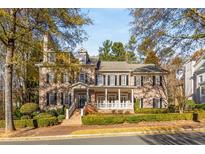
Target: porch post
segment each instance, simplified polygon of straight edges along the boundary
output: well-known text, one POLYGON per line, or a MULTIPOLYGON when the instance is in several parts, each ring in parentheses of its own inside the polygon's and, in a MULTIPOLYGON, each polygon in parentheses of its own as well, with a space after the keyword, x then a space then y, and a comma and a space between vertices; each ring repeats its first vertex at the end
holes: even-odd
POLYGON ((74 89, 72 89, 71 92, 71 104, 75 103, 74 100, 74 89))
POLYGON ((87 92, 86 96, 87 94, 87 99, 86 104, 88 104, 89 100, 90 102, 89 93, 89 88, 87 88, 87 92))
POLYGON ((133 93, 133 89, 131 89, 131 101, 132 107, 133 109, 134 100, 133 93))
POLYGON ((118 89, 118 108, 121 108, 120 104, 121 106, 121 100, 120 89, 118 89))
POLYGON ((107 89, 105 89, 105 104, 106 102, 105 106, 107 107, 107 89))

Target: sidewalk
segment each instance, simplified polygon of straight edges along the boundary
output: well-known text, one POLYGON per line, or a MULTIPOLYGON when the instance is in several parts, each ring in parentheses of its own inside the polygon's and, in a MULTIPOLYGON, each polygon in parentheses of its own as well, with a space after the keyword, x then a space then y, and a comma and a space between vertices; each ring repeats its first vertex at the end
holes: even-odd
POLYGON ((19 129, 7 137, 5 138, 4 133, 3 135, 4 129, 0 129, 0 141, 3 140, 12 140, 10 139, 17 140, 21 139, 25 140, 34 139, 40 140, 38 139, 49 139, 66 138, 85 137, 100 136, 125 135, 142 134, 163 133, 168 133, 188 131, 204 131, 205 129, 205 121, 200 122, 186 121, 173 121, 169 122, 143 122, 136 124, 124 124, 100 126, 63 126, 61 125, 50 127, 34 129, 30 128, 19 129))

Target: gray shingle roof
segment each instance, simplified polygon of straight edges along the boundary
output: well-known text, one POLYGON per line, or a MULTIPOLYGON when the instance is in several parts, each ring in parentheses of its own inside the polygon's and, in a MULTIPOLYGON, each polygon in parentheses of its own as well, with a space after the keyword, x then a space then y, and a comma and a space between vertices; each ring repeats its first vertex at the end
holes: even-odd
POLYGON ((165 70, 160 67, 156 66, 153 64, 138 64, 128 63, 124 61, 101 61, 99 67, 99 71, 126 71, 141 72, 139 73, 144 72, 166 72, 166 70, 165 70))

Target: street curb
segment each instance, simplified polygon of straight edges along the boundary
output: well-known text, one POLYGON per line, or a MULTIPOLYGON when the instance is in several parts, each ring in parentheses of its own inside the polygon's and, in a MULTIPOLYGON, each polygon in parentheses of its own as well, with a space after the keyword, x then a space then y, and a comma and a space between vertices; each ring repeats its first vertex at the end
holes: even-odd
POLYGON ((67 135, 49 136, 42 136, 24 137, 18 137, 4 138, 0 138, 0 142, 20 141, 35 141, 57 140, 71 139, 86 138, 90 138, 107 137, 113 137, 126 136, 143 135, 148 135, 161 134, 165 134, 170 133, 168 134, 175 133, 184 133, 201 131, 205 131, 205 128, 187 129, 182 129, 182 128, 178 130, 172 130, 166 131, 168 130, 160 130, 148 131, 132 132, 128 132, 112 133, 94 134, 90 134, 72 135, 67 135))

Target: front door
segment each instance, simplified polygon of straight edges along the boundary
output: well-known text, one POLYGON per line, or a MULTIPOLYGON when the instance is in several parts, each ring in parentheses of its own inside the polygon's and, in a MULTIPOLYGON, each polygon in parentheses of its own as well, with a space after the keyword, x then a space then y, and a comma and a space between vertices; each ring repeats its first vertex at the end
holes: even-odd
POLYGON ((83 108, 85 106, 86 100, 86 95, 79 95, 78 107, 81 108, 83 108))

